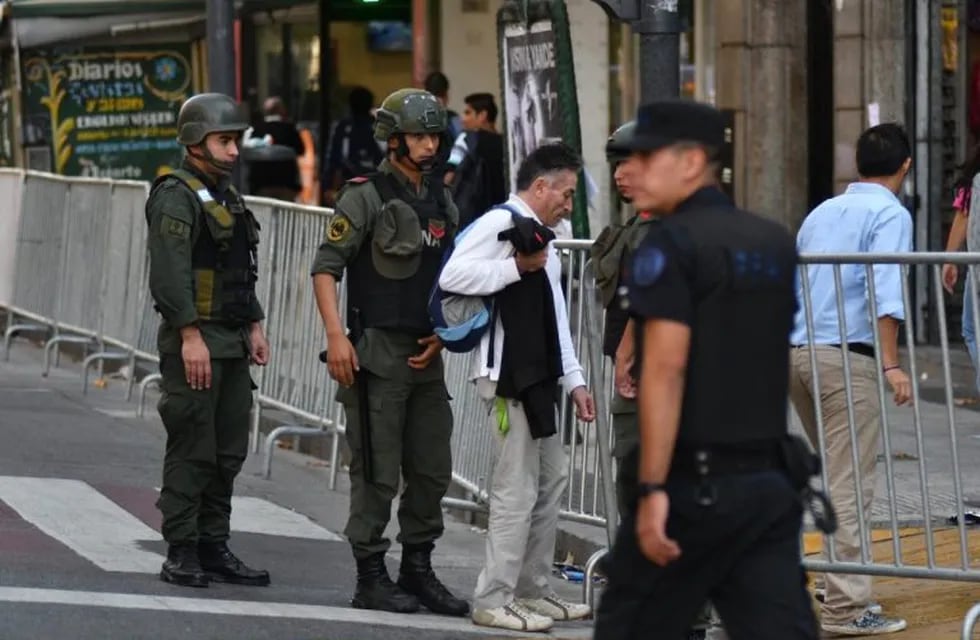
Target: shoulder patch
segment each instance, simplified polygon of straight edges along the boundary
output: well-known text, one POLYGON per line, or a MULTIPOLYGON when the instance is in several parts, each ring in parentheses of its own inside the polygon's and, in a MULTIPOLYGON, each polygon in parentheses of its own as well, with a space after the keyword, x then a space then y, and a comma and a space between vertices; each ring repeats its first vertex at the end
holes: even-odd
POLYGON ((189 238, 191 234, 191 226, 183 221, 168 215, 164 215, 161 221, 161 232, 165 235, 178 238, 184 240, 189 238))
POLYGON ((658 247, 647 244, 638 248, 634 255, 633 264, 633 280, 638 286, 645 287, 654 285, 663 273, 666 266, 666 256, 662 250, 658 247))
POLYGON ((328 227, 327 236, 327 240, 332 243, 338 243, 343 241, 349 235, 351 228, 351 224, 348 218, 342 214, 335 214, 332 219, 328 227))

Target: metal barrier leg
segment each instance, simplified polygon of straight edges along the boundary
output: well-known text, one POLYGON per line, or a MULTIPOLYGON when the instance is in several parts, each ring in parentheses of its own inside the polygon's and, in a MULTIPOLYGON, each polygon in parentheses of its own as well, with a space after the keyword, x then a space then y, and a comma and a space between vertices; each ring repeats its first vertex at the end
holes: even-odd
POLYGON ((340 431, 334 430, 332 443, 330 465, 329 488, 333 492, 336 488, 336 484, 339 462, 340 436, 340 431))
MULTIPOLYGON (((86 345, 91 343, 93 339, 91 337, 56 335, 47 341, 44 348, 44 367, 42 373, 42 377, 48 377, 50 370, 50 361, 51 351, 59 345, 64 343, 75 344, 82 344, 86 345)), ((55 366, 58 366, 58 360, 56 355, 56 361, 55 366)))
POLYGON ((136 356, 135 349, 129 352, 129 374, 127 378, 126 391, 125 399, 128 404, 132 399, 133 390, 136 376, 136 356))
POLYGON ((15 324, 9 326, 6 330, 4 336, 4 360, 9 362, 9 355, 11 343, 16 334, 26 331, 46 331, 50 328, 46 325, 32 324, 15 324))
POLYGON ((252 453, 259 453, 260 449, 261 431, 260 433, 261 421, 261 404, 258 393, 253 393, 253 405, 250 414, 250 446, 252 453))
POLYGON ((162 374, 149 374, 140 382, 139 389, 137 415, 140 419, 144 417, 145 401, 148 386, 154 383, 158 383, 162 378, 162 374))
MULTIPOLYGON (((82 383, 83 387, 82 389, 83 395, 87 395, 88 385, 88 375, 91 365, 95 362, 99 362, 100 365, 106 361, 119 361, 128 359, 130 357, 128 353, 99 352, 87 356, 83 361, 82 383)), ((127 400, 129 399, 127 393, 127 400)))
POLYGON ((271 478, 271 470, 272 454, 277 440, 284 436, 328 436, 330 432, 320 428, 309 427, 305 427, 294 425, 286 425, 275 428, 265 439, 265 451, 263 473, 265 479, 271 478))
POLYGON ((961 640, 971 640, 974 627, 980 615, 980 604, 975 604, 968 612, 964 620, 961 636, 961 640))
POLYGON ((594 586, 593 581, 596 567, 600 560, 609 553, 609 548, 598 550, 592 554, 586 563, 585 568, 585 573, 583 581, 583 600, 590 608, 595 609, 594 596, 594 586))

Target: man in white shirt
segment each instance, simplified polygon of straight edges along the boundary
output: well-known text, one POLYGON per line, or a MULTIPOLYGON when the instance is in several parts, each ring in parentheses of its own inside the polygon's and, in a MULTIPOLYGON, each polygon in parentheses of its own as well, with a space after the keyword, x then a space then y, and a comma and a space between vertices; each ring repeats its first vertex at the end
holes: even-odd
POLYGON ((479 395, 490 404, 490 425, 497 443, 497 459, 491 487, 489 524, 485 565, 479 577, 474 598, 472 618, 479 625, 523 631, 547 631, 555 620, 581 619, 592 613, 587 605, 566 602, 555 594, 548 583, 553 560, 561 497, 567 485, 567 456, 555 429, 554 394, 544 402, 535 402, 531 396, 511 393, 511 368, 548 370, 554 378, 544 381, 557 387, 559 376, 564 390, 571 395, 579 420, 592 421, 595 416, 594 404, 574 350, 560 281, 561 263, 550 230, 571 212, 581 159, 564 143, 540 146, 523 161, 517 176, 517 190, 503 206, 489 210, 462 236, 440 276, 439 285, 446 292, 476 296, 496 296, 495 325, 482 339, 474 374, 479 395), (539 278, 548 284, 541 290, 531 289, 526 317, 519 331, 508 319, 507 301, 539 278), (516 243, 499 237, 528 229, 544 246, 533 253, 514 252, 516 243), (554 355, 529 363, 525 347, 554 355), (535 314, 534 292, 537 298, 554 301, 535 314), (548 340, 549 326, 556 330, 553 350, 540 345, 548 340), (544 269, 546 279, 536 273, 544 269))

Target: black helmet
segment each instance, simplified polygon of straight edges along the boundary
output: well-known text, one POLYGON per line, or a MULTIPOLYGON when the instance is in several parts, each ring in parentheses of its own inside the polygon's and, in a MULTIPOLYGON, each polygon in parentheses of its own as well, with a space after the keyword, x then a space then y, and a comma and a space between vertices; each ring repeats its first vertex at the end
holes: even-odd
POLYGON ((408 88, 396 91, 385 98, 377 112, 374 128, 374 137, 380 141, 386 141, 393 135, 400 133, 443 133, 447 128, 448 118, 446 110, 434 95, 426 91, 408 88))
POLYGON ((629 144, 633 136, 636 125, 636 121, 629 121, 616 129, 610 136, 607 141, 605 149, 607 161, 611 163, 615 163, 622 162, 632 153, 629 144))
POLYGON ((200 144, 208 134, 219 132, 243 132, 249 128, 248 118, 244 108, 227 95, 218 93, 206 93, 193 96, 184 102, 180 110, 177 122, 178 140, 181 145, 190 146, 200 144))

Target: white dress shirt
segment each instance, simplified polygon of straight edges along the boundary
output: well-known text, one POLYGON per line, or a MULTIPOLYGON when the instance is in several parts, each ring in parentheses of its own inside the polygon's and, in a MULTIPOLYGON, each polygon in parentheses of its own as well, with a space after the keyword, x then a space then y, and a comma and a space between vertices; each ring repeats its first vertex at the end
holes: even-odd
MULTIPOLYGON (((510 242, 498 240, 499 233, 513 227, 512 215, 507 209, 493 208, 476 220, 458 240, 456 248, 440 274, 439 285, 445 291, 461 295, 485 296, 494 294, 521 279, 514 256, 514 247, 510 242)), ((569 326, 564 295, 561 286, 561 262, 559 253, 553 244, 549 244, 545 269, 553 295, 563 371, 562 384, 567 393, 585 384, 583 372, 575 352, 569 326)), ((479 356, 474 369, 473 378, 487 377, 494 382, 498 381, 505 337, 502 325, 498 317, 494 330, 494 350, 493 367, 487 367, 490 332, 484 335, 480 343, 479 356)), ((524 201, 515 194, 511 194, 507 202, 525 216, 540 221, 524 201)))

